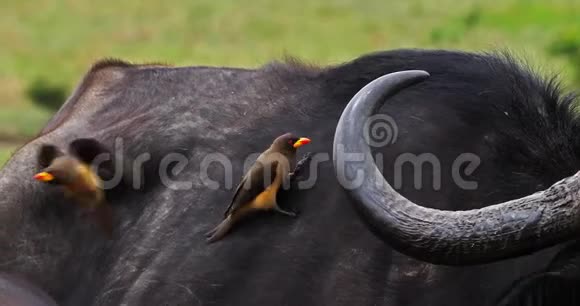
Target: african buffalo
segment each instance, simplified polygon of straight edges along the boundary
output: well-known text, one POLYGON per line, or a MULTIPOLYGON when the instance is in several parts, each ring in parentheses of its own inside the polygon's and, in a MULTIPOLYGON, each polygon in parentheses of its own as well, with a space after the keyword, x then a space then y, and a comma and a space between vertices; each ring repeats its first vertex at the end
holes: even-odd
MULTIPOLYGON (((66 102, 39 133, 12 156, 0 173, 0 272, 0 282, 16 287, 13 276, 23 277, 31 283, 15 293, 23 305, 44 305, 27 302, 42 289, 61 305, 519 305, 571 305, 577 301, 579 247, 574 240, 579 231, 579 183, 574 175, 580 168, 580 123, 575 111, 575 95, 563 94, 554 78, 542 78, 510 56, 502 53, 474 53, 438 50, 396 50, 369 54, 337 66, 317 67, 292 60, 270 63, 257 69, 135 65, 112 59, 94 64, 66 102), (280 195, 280 205, 301 211, 297 219, 266 213, 246 221, 222 241, 208 245, 204 234, 220 220, 245 166, 277 136, 289 131, 310 137, 313 158, 294 188, 280 195), (110 240, 82 216, 58 189, 33 181, 40 144, 51 144, 64 148, 77 138, 93 138, 120 158, 113 166, 123 177, 107 192, 115 214, 115 233, 110 240), (374 120, 383 119, 383 133, 372 133, 374 120), (362 181, 352 183, 357 173, 362 173, 362 181)), ((50 297, 42 296, 45 305, 51 305, 50 297)), ((0 298, 7 291, 0 286, 0 298)))

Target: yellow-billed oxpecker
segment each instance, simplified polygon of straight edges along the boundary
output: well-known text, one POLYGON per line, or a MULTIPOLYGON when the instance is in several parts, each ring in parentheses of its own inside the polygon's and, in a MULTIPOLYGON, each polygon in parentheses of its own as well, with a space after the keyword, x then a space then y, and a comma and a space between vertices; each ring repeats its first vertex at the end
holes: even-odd
POLYGON ((276 200, 277 193, 282 186, 287 186, 293 174, 297 171, 296 162, 296 152, 298 148, 310 142, 310 139, 303 137, 297 137, 289 132, 276 138, 267 150, 260 154, 255 162, 246 173, 243 177, 236 190, 231 202, 224 215, 224 220, 206 235, 210 238, 206 240, 211 243, 221 239, 228 233, 236 222, 251 212, 272 210, 288 216, 297 216, 294 212, 287 211, 280 208, 276 200), (293 173, 289 169, 294 169, 293 173))
POLYGON ((82 214, 93 218, 97 224, 105 233, 110 238, 112 234, 112 209, 106 200, 102 179, 91 167, 90 162, 97 154, 105 152, 99 143, 92 139, 76 139, 69 146, 69 150, 65 153, 54 145, 44 144, 41 147, 38 156, 38 165, 43 169, 32 177, 38 181, 63 187, 65 196, 70 199, 74 200, 82 209, 82 214))

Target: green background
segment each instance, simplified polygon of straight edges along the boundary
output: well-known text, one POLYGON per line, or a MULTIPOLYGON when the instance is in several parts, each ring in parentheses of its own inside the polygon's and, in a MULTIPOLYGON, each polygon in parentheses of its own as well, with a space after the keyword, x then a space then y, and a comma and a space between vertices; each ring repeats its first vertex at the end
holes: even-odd
POLYGON ((580 0, 517 0, 495 1, 419 0, 396 1, 378 0, 242 1, 185 1, 102 0, 98 1, 60 0, 12 1, 0 0, 0 164, 4 162, 17 147, 34 136, 64 100, 92 63, 100 58, 117 57, 136 63, 162 62, 174 65, 202 65, 256 67, 287 55, 295 56, 310 63, 322 65, 334 64, 349 60, 364 53, 380 50, 406 47, 421 48, 447 48, 483 51, 495 49, 508 49, 545 73, 557 73, 568 89, 580 88, 580 0))

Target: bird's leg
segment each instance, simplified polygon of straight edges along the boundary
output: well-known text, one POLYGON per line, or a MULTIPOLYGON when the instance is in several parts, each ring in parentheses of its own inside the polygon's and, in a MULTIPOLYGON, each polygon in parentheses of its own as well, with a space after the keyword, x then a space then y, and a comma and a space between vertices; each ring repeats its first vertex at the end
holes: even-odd
POLYGON ((206 237, 210 237, 211 236, 217 231, 218 227, 216 226, 209 231, 205 233, 206 237))
POLYGON ((298 161, 293 171, 294 172, 289 173, 289 177, 291 181, 295 180, 300 173, 304 168, 305 166, 312 158, 313 153, 309 152, 305 154, 302 159, 298 161))
POLYGON ((273 210, 281 214, 292 217, 297 217, 297 214, 294 212, 288 211, 281 208, 276 204, 273 208, 273 210))
POLYGON ((297 213, 295 212, 285 210, 281 208, 280 207, 275 199, 273 205, 273 210, 281 214, 292 217, 296 217, 297 215, 297 213))

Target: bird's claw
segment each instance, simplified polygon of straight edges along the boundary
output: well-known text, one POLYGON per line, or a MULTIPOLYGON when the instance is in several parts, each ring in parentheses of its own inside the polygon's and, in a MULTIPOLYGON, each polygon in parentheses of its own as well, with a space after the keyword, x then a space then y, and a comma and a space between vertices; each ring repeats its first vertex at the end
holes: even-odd
POLYGON ((298 217, 298 214, 296 212, 290 211, 286 211, 288 212, 284 213, 284 215, 294 218, 298 217))
POLYGON ((312 152, 308 152, 306 153, 305 153, 300 161, 298 161, 296 168, 300 168, 301 167, 307 162, 312 159, 313 154, 312 152))
POLYGON ((279 213, 288 216, 293 217, 297 217, 298 215, 298 213, 297 212, 289 211, 282 209, 279 207, 275 207, 274 210, 279 213))
POLYGON ((298 161, 294 169, 294 171, 289 174, 291 180, 293 180, 298 177, 299 177, 300 173, 305 167, 308 162, 312 159, 313 154, 312 152, 308 152, 303 155, 302 159, 298 161))

